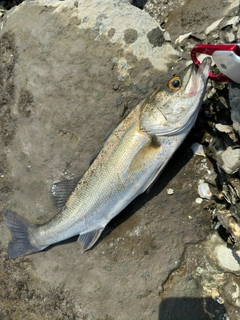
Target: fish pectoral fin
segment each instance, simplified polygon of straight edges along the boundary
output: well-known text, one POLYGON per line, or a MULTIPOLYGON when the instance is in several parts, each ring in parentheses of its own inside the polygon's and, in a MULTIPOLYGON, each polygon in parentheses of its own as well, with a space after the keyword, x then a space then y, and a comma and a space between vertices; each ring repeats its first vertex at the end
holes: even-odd
POLYGON ((71 179, 62 181, 52 184, 51 189, 51 194, 58 211, 59 211, 62 209, 71 193, 73 192, 77 185, 81 177, 71 179))
POLYGON ((101 228, 99 229, 93 230, 85 233, 81 233, 79 236, 77 241, 82 245, 84 251, 85 251, 91 248, 98 239, 99 238, 101 234, 104 229, 105 228, 101 228))
POLYGON ((145 187, 146 188, 142 191, 144 192, 146 191, 147 193, 150 192, 151 189, 154 184, 158 178, 165 167, 167 163, 167 161, 161 165, 158 169, 154 175, 145 187))

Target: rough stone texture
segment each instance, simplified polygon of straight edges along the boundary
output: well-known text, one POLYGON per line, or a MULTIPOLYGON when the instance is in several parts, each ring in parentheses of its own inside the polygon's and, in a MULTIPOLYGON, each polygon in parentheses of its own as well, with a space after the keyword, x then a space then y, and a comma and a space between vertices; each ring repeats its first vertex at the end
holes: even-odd
POLYGON ((222 5, 222 1, 214 0, 210 2, 207 0, 203 0, 200 5, 199 0, 190 0, 182 6, 173 11, 164 27, 170 34, 173 41, 175 41, 180 35, 185 34, 191 32, 192 36, 198 38, 202 39, 207 37, 202 34, 212 22, 225 18, 226 20, 229 16, 237 14, 239 2, 238 0, 226 2, 222 5))
POLYGON ((221 39, 223 42, 224 43, 233 43, 236 39, 235 33, 233 31, 231 26, 228 26, 224 28, 221 31, 221 39))
MULTIPOLYGON (((199 178, 209 183, 214 197, 218 197, 218 178, 209 159, 192 155, 190 148, 193 142, 211 144, 213 133, 213 122, 220 119, 222 124, 230 125, 229 110, 224 99, 226 91, 219 89, 217 99, 206 102, 194 129, 170 162, 159 180, 153 187, 150 193, 141 195, 110 223, 93 249, 83 254, 76 239, 71 239, 32 256, 11 260, 7 258, 7 246, 10 235, 3 222, 3 213, 6 208, 13 208, 23 217, 34 223, 49 220, 56 212, 49 195, 50 186, 54 181, 81 175, 87 168, 92 157, 105 137, 134 106, 159 85, 166 85, 179 54, 171 44, 164 43, 159 25, 144 12, 132 6, 126 1, 71 1, 39 0, 30 4, 26 2, 6 13, 0 43, 0 128, 1 132, 0 147, 0 229, 1 233, 0 270, 0 319, 88 319, 110 320, 147 319, 175 319, 188 320, 227 319, 226 313, 233 320, 239 320, 239 299, 237 295, 240 284, 236 256, 231 247, 221 239, 219 229, 212 230, 211 212, 215 202, 204 200, 200 205, 196 203, 199 178), (231 264, 223 265, 223 254, 229 255, 231 264), (167 194, 168 187, 174 191, 172 195, 167 194)), ((189 14, 185 13, 185 27, 191 22, 192 29, 197 25, 199 12, 194 1, 189 1, 189 14)), ((198 2, 198 9, 206 15, 205 26, 211 25, 216 3, 214 0, 208 12, 198 2)), ((224 14, 229 11, 228 3, 221 10, 217 7, 216 13, 224 14)), ((219 140, 229 143, 229 137, 223 139, 221 135, 219 140)), ((176 29, 176 38, 181 34, 182 29, 176 29)), ((192 45, 191 39, 186 39, 188 47, 192 45)), ((234 99, 240 95, 235 90, 234 99)), ((215 156, 210 154, 211 162, 215 156)))
POLYGON ((143 7, 144 11, 148 12, 160 25, 165 23, 168 19, 170 14, 173 10, 182 6, 188 1, 186 0, 148 0, 143 7))
POLYGON ((219 161, 219 165, 223 168, 223 170, 230 174, 232 174, 238 171, 240 167, 240 150, 239 148, 233 149, 230 147, 228 147, 225 151, 221 152, 221 156, 220 154, 221 161, 219 161))
MULTIPOLYGON (((122 44, 124 52, 131 52, 139 59, 149 59, 154 67, 165 73, 170 65, 175 63, 179 57, 179 52, 175 50, 170 43, 163 43, 162 46, 156 45, 156 38, 153 44, 151 40, 152 38, 148 36, 149 32, 158 28, 160 31, 158 23, 151 18, 147 13, 133 6, 126 0, 122 0, 106 1, 98 0, 78 1, 77 8, 75 0, 66 0, 61 2, 53 0, 36 0, 37 3, 43 4, 49 4, 57 6, 56 12, 60 12, 66 10, 63 8, 73 8, 72 16, 79 18, 79 29, 97 29, 99 33, 98 38, 105 34, 106 36, 113 27, 116 31, 111 38, 111 42, 114 43, 122 44), (137 31, 137 39, 126 44, 126 31, 130 29, 137 31)), ((158 32, 157 37, 162 38, 161 32, 158 32)))
POLYGON ((240 84, 232 83, 229 86, 229 96, 231 107, 231 117, 233 124, 234 129, 238 132, 239 136, 240 134, 240 111, 239 113, 240 98, 239 94, 240 90, 240 84))
POLYGON ((153 46, 154 47, 158 46, 162 46, 164 42, 163 39, 163 35, 161 30, 159 29, 161 28, 156 28, 154 29, 149 32, 148 32, 147 36, 149 41, 153 46))

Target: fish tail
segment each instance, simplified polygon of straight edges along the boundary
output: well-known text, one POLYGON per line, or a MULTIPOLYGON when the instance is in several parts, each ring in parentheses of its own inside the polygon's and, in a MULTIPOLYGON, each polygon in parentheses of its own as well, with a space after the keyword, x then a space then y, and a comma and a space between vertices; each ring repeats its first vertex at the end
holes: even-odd
POLYGON ((8 209, 5 213, 5 221, 6 225, 9 229, 10 230, 12 235, 12 239, 9 243, 8 248, 8 254, 10 258, 15 258, 39 251, 40 250, 32 246, 29 238, 28 231, 30 227, 33 227, 33 225, 29 223, 24 220, 14 212, 8 209))

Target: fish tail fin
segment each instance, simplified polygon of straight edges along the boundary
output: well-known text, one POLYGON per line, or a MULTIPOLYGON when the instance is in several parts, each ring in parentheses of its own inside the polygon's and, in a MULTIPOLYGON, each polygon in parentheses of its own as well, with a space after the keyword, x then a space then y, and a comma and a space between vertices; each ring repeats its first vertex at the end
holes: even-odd
POLYGON ((15 258, 39 251, 40 250, 32 246, 30 240, 29 241, 28 229, 33 225, 29 223, 24 220, 14 212, 8 209, 5 213, 5 223, 11 232, 12 236, 12 240, 9 242, 8 249, 8 254, 10 258, 15 258))

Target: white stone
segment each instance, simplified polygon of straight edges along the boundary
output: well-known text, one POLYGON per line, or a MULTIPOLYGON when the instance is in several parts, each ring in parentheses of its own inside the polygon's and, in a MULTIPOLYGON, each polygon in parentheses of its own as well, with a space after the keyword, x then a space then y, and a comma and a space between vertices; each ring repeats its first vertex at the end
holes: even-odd
POLYGON ((227 125, 224 125, 219 123, 215 125, 216 129, 221 132, 228 133, 229 133, 233 132, 233 128, 231 126, 227 125))
POLYGON ((179 36, 175 41, 176 45, 177 44, 181 43, 184 39, 188 38, 192 33, 193 32, 190 32, 179 36))
POLYGON ((195 201, 197 204, 201 204, 203 200, 203 199, 199 197, 198 198, 197 197, 195 201))
POLYGON ((201 182, 198 186, 198 193, 200 197, 204 199, 208 199, 209 200, 211 198, 212 194, 209 187, 208 183, 201 182))
POLYGON ((172 188, 168 188, 167 190, 167 194, 170 195, 174 194, 174 190, 172 188))
POLYGON ((229 248, 224 244, 220 245, 218 245, 215 249, 215 253, 218 260, 221 266, 226 269, 232 271, 240 271, 240 265, 238 261, 240 259, 234 251, 233 249, 229 248))
POLYGON ((223 163, 222 165, 222 169, 226 172, 230 174, 232 174, 238 171, 240 167, 240 148, 232 149, 232 147, 228 147, 221 155, 221 159, 223 163))
POLYGON ((197 155, 205 157, 206 155, 205 156, 204 150, 202 145, 198 143, 193 143, 191 147, 191 149, 194 155, 197 155))
POLYGON ((205 34, 207 35, 213 31, 215 31, 218 27, 220 23, 223 19, 223 18, 220 19, 214 22, 205 30, 205 34))
POLYGON ((169 33, 170 32, 165 31, 163 35, 163 36, 166 42, 167 41, 171 41, 171 37, 169 33))

